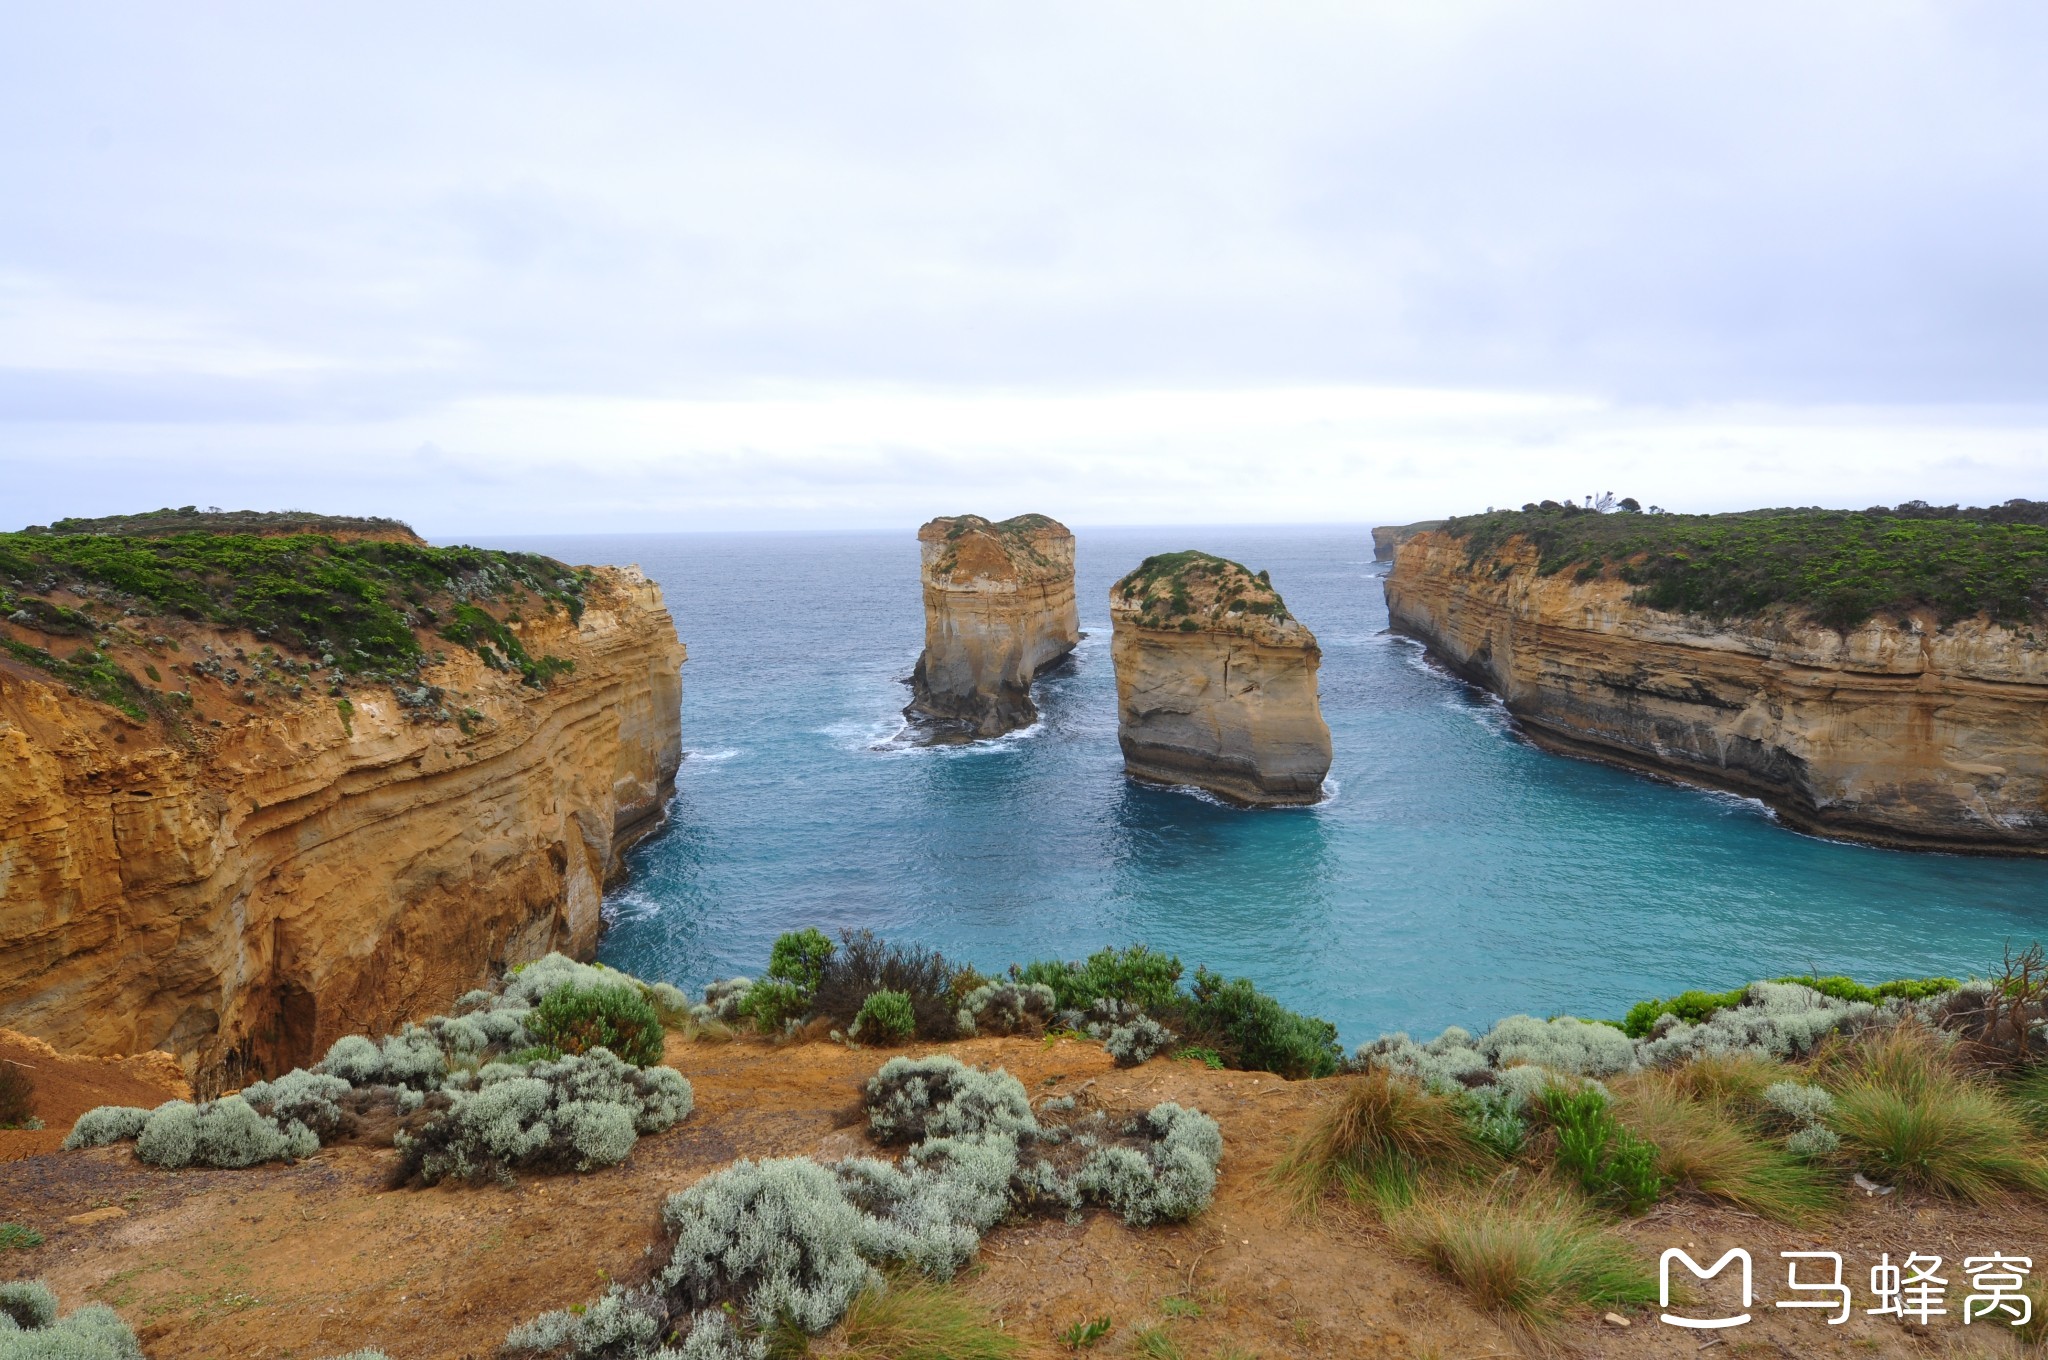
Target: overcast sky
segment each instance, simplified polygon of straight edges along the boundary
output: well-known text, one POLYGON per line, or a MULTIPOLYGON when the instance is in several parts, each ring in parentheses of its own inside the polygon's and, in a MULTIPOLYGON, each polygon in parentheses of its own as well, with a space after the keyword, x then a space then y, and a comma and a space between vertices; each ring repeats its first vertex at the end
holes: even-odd
POLYGON ((1146 4, 289 4, 14 5, 0 47, 0 523, 192 503, 399 515, 435 538, 536 531, 912 526, 934 513, 1046 511, 1073 522, 1389 521, 1608 489, 1681 509, 2048 497, 2048 14, 2041 3, 1540 3, 1146 4))

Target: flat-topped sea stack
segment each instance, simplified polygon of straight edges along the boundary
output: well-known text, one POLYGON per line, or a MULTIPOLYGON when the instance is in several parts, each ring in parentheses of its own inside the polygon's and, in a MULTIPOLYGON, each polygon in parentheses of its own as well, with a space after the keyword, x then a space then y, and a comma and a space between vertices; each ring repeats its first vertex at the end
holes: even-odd
POLYGON ((913 697, 904 714, 937 740, 988 738, 1035 723, 1038 714, 1029 693, 1034 678, 1070 654, 1080 638, 1074 590, 1074 537, 1066 527, 1045 515, 1025 514, 995 523, 975 515, 935 518, 919 529, 926 641, 911 681, 913 697))
POLYGON ((1317 680, 1321 653, 1311 630, 1290 615, 1266 574, 1206 553, 1189 551, 1151 557, 1112 587, 1113 653, 1119 703, 1119 737, 1128 775, 1151 782, 1196 786, 1236 803, 1255 806, 1309 804, 1319 801, 1332 757, 1330 732, 1320 713, 1317 680))

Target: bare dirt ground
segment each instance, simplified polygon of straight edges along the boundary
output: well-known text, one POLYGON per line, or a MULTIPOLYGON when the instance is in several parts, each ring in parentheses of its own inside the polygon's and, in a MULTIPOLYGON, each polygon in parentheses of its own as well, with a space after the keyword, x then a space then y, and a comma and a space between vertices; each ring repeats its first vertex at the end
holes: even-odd
MULTIPOLYGON (((67 1154, 44 1150, 0 1164, 0 1217, 46 1233, 43 1247, 0 1253, 0 1278, 44 1276, 70 1307, 93 1299, 113 1305, 135 1326, 153 1360, 256 1356, 306 1360, 377 1345, 399 1360, 492 1356, 508 1328, 540 1311, 586 1300, 640 1265, 656 1240, 661 1198, 739 1156, 842 1155, 869 1149, 856 1114, 859 1084, 888 1055, 830 1044, 690 1043, 672 1037, 667 1058, 695 1084, 696 1112, 672 1131, 643 1139, 625 1165, 589 1175, 527 1178, 512 1186, 387 1189, 392 1150, 336 1146, 297 1166, 164 1172, 139 1164, 127 1146, 67 1154), (65 1220, 105 1208, 122 1211, 83 1225, 65 1220)), ((1311 1220, 1293 1215, 1267 1182, 1268 1170, 1333 1086, 1159 1060, 1129 1071, 1114 1069, 1096 1044, 989 1038, 944 1046, 961 1060, 1007 1067, 1037 1097, 1070 1093, 1117 1114, 1169 1099, 1203 1109, 1221 1122, 1227 1149, 1216 1204, 1190 1224, 1132 1230, 1109 1216, 1018 1222, 993 1231, 963 1285, 1042 1357, 1068 1354, 1055 1338, 1075 1323, 1107 1315, 1114 1328, 1088 1355, 1138 1356, 1142 1329, 1158 1328, 1187 1360, 1378 1356, 1462 1360, 1529 1353, 1539 1344, 1473 1308, 1457 1287, 1400 1256, 1372 1220, 1335 1204, 1311 1220)), ((1755 1321, 1727 1333, 1688 1333, 1638 1311, 1624 1328, 1592 1316, 1568 1320, 1546 1345, 1589 1357, 1989 1357, 2021 1354, 2006 1327, 1961 1324, 1962 1257, 1996 1250, 2032 1256, 2048 1271, 2048 1217, 2037 1204, 1971 1209, 1901 1195, 1853 1199, 1827 1228, 1800 1233, 1704 1203, 1670 1202, 1624 1229, 1649 1255, 1680 1246, 1705 1263, 1740 1245, 1757 1259, 1755 1321), (1944 1255, 1951 1313, 1923 1332, 1865 1314, 1869 1268, 1880 1252, 1944 1255), (1781 1250, 1841 1251, 1859 1312, 1841 1327, 1771 1303, 1787 1296, 1781 1250)), ((167 1094, 136 1095, 134 1069, 108 1062, 96 1091, 75 1075, 50 1083, 49 1142, 61 1137, 80 1100, 155 1102, 167 1094)), ((1732 1299, 1732 1288, 1717 1279, 1692 1308, 1732 1299)))

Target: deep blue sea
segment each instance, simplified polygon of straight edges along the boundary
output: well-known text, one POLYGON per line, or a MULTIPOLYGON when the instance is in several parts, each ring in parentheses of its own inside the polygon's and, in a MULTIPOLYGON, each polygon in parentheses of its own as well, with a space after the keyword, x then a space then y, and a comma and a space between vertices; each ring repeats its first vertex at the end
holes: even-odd
POLYGON ((1644 996, 1816 969, 1864 978, 1984 971, 2006 943, 2048 937, 2048 863, 1910 854, 1832 843, 1788 831, 1757 804, 1542 752, 1519 740, 1497 702, 1432 668, 1415 645, 1391 636, 1366 528, 1201 528, 1079 530, 1080 647, 1071 667, 1039 685, 1040 725, 975 747, 917 748, 894 742, 923 630, 914 535, 714 534, 488 539, 581 563, 636 563, 661 584, 685 642, 682 767, 668 829, 632 853, 630 880, 610 894, 602 959, 637 975, 689 985, 762 967, 775 934, 799 926, 860 927, 933 946, 983 969, 1139 940, 1258 983, 1290 1005, 1334 1020, 1348 1045, 1397 1028, 1421 1034, 1519 1012, 1614 1016, 1644 996), (1117 745, 1106 592, 1112 580, 1150 552, 1200 547, 1264 569, 1323 645, 1322 704, 1336 747, 1328 801, 1311 809, 1248 811, 1124 780, 1117 745))

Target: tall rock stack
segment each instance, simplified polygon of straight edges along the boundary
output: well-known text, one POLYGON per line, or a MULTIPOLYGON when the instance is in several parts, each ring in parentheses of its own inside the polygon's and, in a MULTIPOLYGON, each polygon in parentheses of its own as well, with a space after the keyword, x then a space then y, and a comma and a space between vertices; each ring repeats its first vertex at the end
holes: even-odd
POLYGON ((1029 513, 996 523, 974 515, 933 519, 919 530, 927 641, 911 680, 913 699, 904 714, 938 740, 988 738, 1032 724, 1038 716, 1029 691, 1034 678, 1070 654, 1080 638, 1074 591, 1074 536, 1065 526, 1046 516, 1029 513))
POLYGON ((1206 553, 1189 551, 1151 557, 1112 587, 1113 651, 1119 706, 1119 736, 1128 775, 1147 781, 1197 786, 1237 803, 1256 806, 1309 804, 1319 801, 1332 757, 1331 734, 1320 713, 1317 682, 1321 652, 1310 629, 1291 616, 1266 574, 1206 553))

